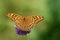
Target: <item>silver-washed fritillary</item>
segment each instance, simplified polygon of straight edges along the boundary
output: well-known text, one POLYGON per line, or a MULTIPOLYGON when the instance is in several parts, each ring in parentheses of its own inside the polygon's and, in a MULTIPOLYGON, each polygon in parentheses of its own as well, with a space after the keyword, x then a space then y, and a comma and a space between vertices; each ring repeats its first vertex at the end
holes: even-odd
POLYGON ((30 29, 34 27, 34 25, 35 25, 44 19, 44 17, 42 16, 26 16, 28 17, 19 15, 18 14, 8 13, 7 16, 14 22, 17 27, 23 31, 27 31, 32 30, 30 29))

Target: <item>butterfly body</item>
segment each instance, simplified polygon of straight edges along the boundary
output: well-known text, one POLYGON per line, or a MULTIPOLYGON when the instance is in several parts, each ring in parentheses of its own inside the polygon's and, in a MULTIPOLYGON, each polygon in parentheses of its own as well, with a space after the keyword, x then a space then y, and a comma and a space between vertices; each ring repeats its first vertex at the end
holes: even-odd
POLYGON ((30 28, 33 28, 35 24, 36 24, 43 20, 45 18, 42 16, 27 16, 29 17, 18 15, 19 14, 8 13, 7 16, 14 22, 17 27, 23 31, 28 31, 32 29, 30 28))

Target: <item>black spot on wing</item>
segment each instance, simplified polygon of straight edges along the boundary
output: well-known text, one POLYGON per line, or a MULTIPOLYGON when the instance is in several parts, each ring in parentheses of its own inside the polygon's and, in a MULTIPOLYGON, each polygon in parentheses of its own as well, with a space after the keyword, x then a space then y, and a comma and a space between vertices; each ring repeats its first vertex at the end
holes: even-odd
POLYGON ((37 16, 33 16, 33 20, 36 21, 38 20, 37 16))

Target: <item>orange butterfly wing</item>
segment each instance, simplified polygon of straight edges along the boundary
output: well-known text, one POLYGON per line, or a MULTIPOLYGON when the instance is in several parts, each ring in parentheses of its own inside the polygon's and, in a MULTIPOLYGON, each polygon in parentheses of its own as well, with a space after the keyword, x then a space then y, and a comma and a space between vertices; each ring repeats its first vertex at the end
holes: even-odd
POLYGON ((27 23, 28 25, 27 26, 28 30, 31 30, 31 28, 35 27, 33 26, 37 24, 45 18, 42 16, 31 16, 29 17, 28 18, 27 23))
POLYGON ((19 29, 23 30, 27 30, 25 29, 24 29, 23 25, 25 24, 23 24, 24 20, 23 20, 25 17, 17 14, 9 13, 7 15, 15 24, 19 29))

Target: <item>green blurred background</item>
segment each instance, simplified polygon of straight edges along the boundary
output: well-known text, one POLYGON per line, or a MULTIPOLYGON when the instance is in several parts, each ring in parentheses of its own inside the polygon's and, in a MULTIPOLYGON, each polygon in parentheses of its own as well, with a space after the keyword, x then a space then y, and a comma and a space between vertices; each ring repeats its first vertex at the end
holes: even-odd
POLYGON ((60 0, 0 0, 0 40, 60 40, 60 24, 59 26, 60 22, 60 0), (26 16, 37 15, 44 16, 44 20, 35 26, 31 31, 31 33, 25 36, 18 35, 16 34, 13 22, 7 17, 6 16, 7 13, 11 13, 20 14, 26 16))

